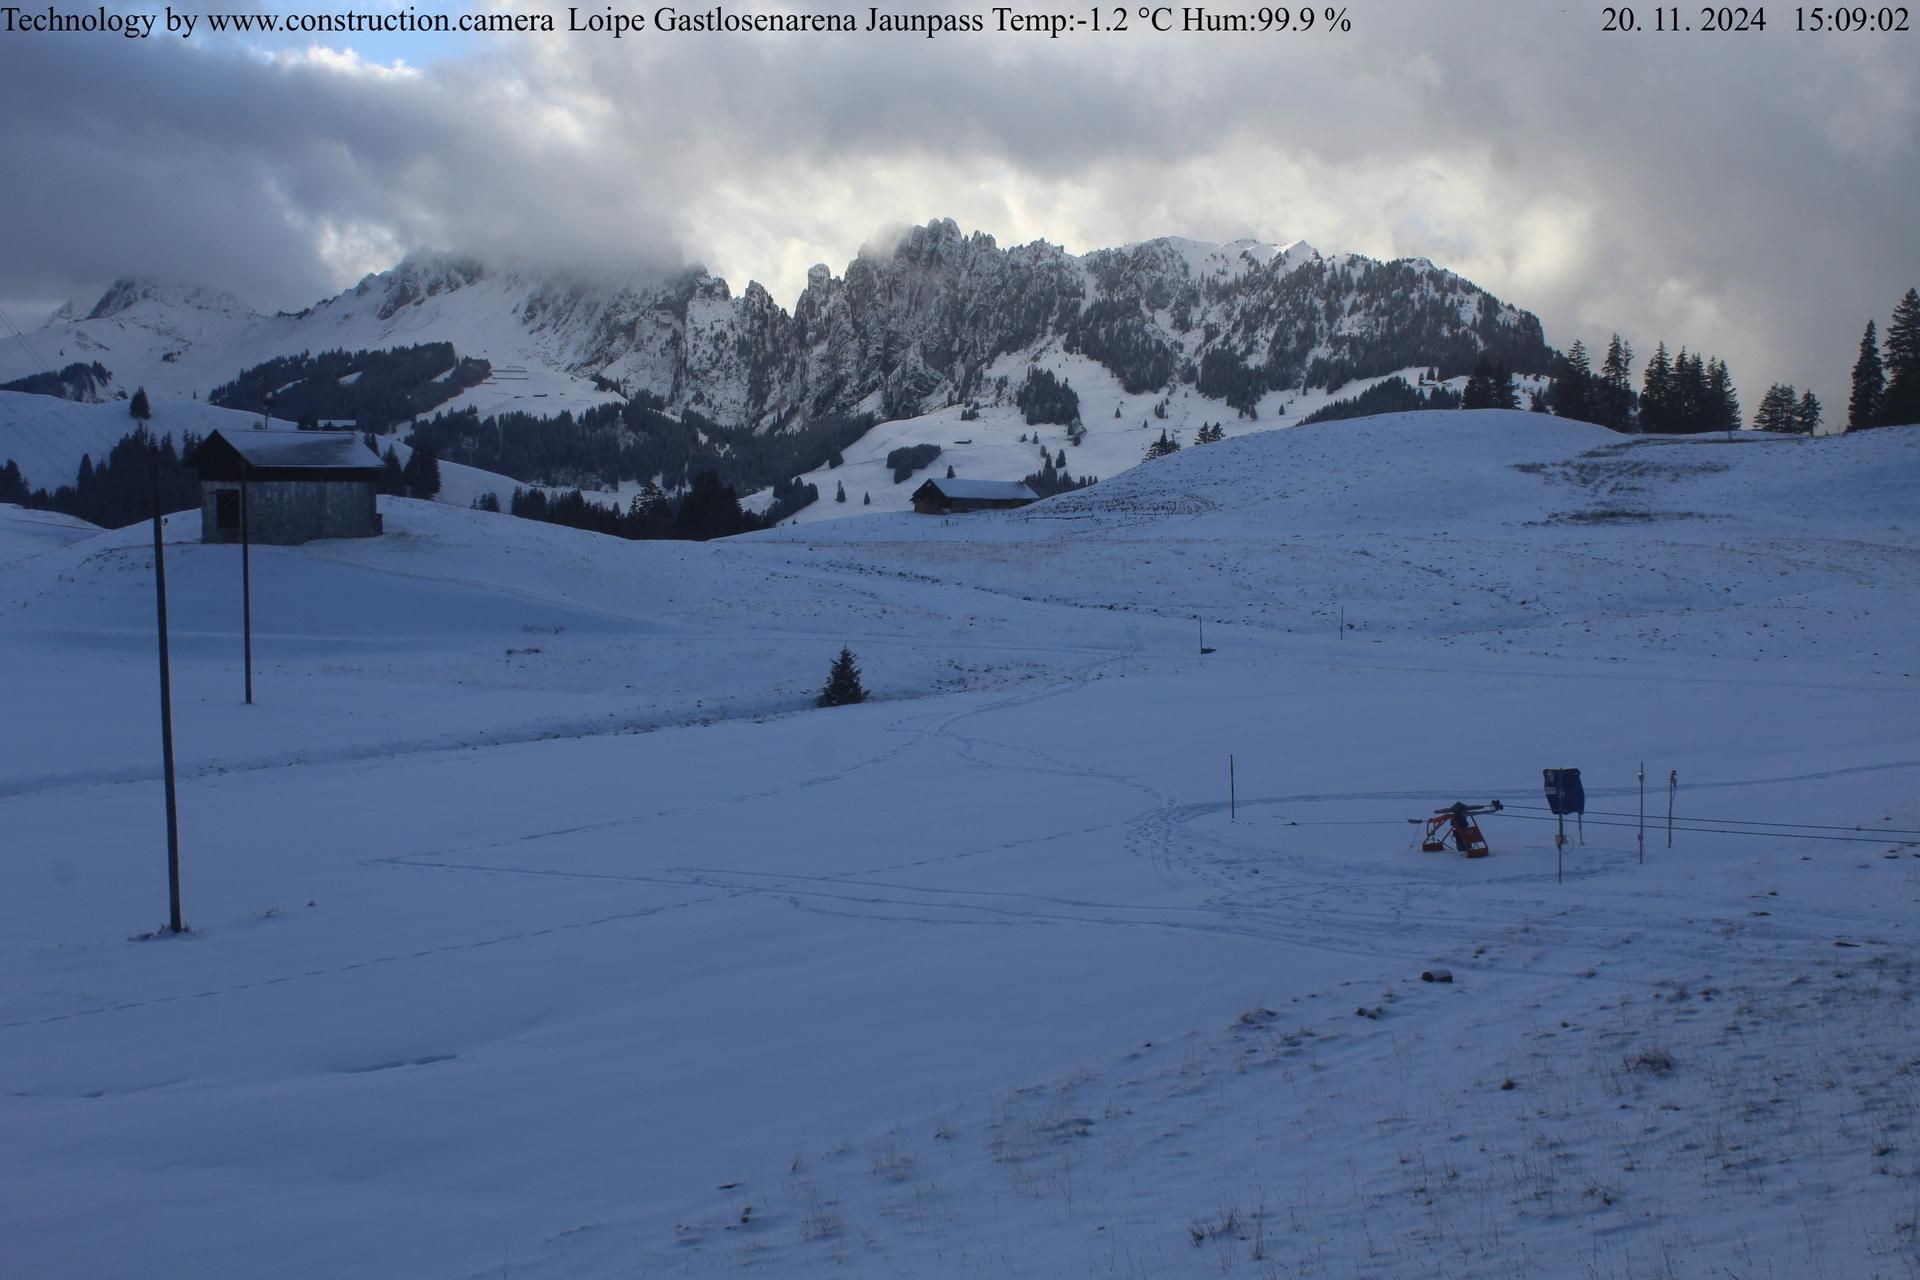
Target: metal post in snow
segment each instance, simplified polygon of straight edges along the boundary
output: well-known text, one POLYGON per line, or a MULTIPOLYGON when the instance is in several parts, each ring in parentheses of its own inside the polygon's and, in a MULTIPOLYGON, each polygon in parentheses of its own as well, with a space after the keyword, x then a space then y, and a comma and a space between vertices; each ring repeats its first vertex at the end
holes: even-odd
POLYGON ((1230 791, 1230 821, 1237 820, 1237 788, 1235 779, 1234 756, 1230 752, 1229 761, 1230 791))
POLYGON ((1638 862, 1644 864, 1644 762, 1641 762, 1637 776, 1639 796, 1639 816, 1637 836, 1638 850, 1638 862))

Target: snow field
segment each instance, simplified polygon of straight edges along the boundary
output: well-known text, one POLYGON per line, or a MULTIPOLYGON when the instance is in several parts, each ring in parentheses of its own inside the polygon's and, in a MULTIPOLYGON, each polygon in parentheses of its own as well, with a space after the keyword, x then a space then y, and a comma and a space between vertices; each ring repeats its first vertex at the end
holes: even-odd
POLYGON ((16 673, 0 755, 0 891, 16 908, 0 968, 0 1227, 23 1274, 1141 1276, 1905 1276, 1917 1266, 1913 916, 1920 872, 1911 835, 1826 842, 1650 828, 1645 856, 1597 811, 1631 811, 1642 759, 1655 815, 1677 769, 1681 815, 1917 829, 1910 430, 1826 442, 1638 443, 1512 414, 1452 414, 1334 424, 1205 446, 1026 511, 943 523, 894 513, 705 545, 633 544, 431 504, 386 501, 387 537, 260 551, 254 563, 259 706, 238 706, 236 557, 170 522, 187 938, 130 941, 164 920, 147 550, 126 530, 0 564, 0 660, 16 673), (1595 816, 1557 882, 1550 825, 1529 816, 1546 765, 1582 767, 1595 816), (1417 853, 1409 817, 1499 797, 1487 860, 1417 853), (853 646, 879 701, 825 712, 808 705, 841 642, 853 646), (1554 516, 1618 508, 1644 515, 1576 522, 1554 516))

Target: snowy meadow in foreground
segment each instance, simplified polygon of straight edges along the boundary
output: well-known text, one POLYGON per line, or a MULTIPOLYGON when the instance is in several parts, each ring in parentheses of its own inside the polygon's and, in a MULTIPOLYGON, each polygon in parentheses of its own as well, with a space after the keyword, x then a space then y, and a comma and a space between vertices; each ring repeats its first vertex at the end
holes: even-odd
POLYGON ((384 499, 385 537, 254 551, 257 706, 240 706, 238 550, 197 544, 197 513, 168 522, 186 937, 147 937, 167 915, 148 539, 0 507, 0 663, 10 675, 0 756, 0 883, 12 922, 0 939, 0 1219, 9 1275, 106 1277, 1156 1276, 1901 1277, 1920 1271, 1920 1058, 1913 918, 1920 891, 1920 538, 1913 521, 1920 429, 1821 440, 1634 438, 1518 413, 1428 413, 1268 433, 1194 449, 1020 512, 942 520, 894 514, 816 523, 719 544, 625 543, 497 515, 384 499), (1415 819, 1453 801, 1498 800, 1485 860, 1418 852, 1415 819), (1581 767, 1591 811, 1559 874, 1540 770, 1581 767), (820 711, 812 701, 842 644, 857 652, 872 702, 820 711), (1635 820, 1646 764, 1645 861, 1635 820))

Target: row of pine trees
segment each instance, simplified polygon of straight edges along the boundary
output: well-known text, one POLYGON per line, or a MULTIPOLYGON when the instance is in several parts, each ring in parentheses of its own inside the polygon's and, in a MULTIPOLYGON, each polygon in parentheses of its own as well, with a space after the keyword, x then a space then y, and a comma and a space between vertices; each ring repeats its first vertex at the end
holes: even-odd
POLYGON ((1920 423, 1920 290, 1910 288, 1894 309, 1885 337, 1885 358, 1883 362, 1873 320, 1867 323, 1852 376, 1848 421, 1850 429, 1887 425, 1920 423))
MULTIPOLYGON (((1647 364, 1637 394, 1630 383, 1634 355, 1631 345, 1614 333, 1597 374, 1583 343, 1576 340, 1556 368, 1543 407, 1559 416, 1646 434, 1672 434, 1736 430, 1742 425, 1741 409, 1726 362, 1682 349, 1674 356, 1661 341, 1647 364)), ((1895 308, 1882 345, 1873 321, 1868 321, 1853 372, 1846 427, 1851 430, 1896 424, 1920 423, 1920 290, 1909 289, 1895 308)), ((1763 396, 1750 425, 1756 430, 1813 435, 1823 425, 1824 408, 1814 393, 1776 382, 1763 396)), ((1483 361, 1468 384, 1462 407, 1520 407, 1506 372, 1483 361)))

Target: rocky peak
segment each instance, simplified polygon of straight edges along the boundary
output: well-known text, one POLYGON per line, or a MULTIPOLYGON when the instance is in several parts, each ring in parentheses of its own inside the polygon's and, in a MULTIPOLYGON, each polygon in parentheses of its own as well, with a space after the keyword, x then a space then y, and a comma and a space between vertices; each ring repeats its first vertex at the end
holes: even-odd
MULTIPOLYGON (((84 318, 95 321, 117 315, 143 303, 156 303, 164 307, 236 314, 251 314, 251 309, 230 293, 220 290, 138 277, 127 277, 114 281, 84 318)), ((67 312, 73 307, 70 303, 62 312, 67 312)))

